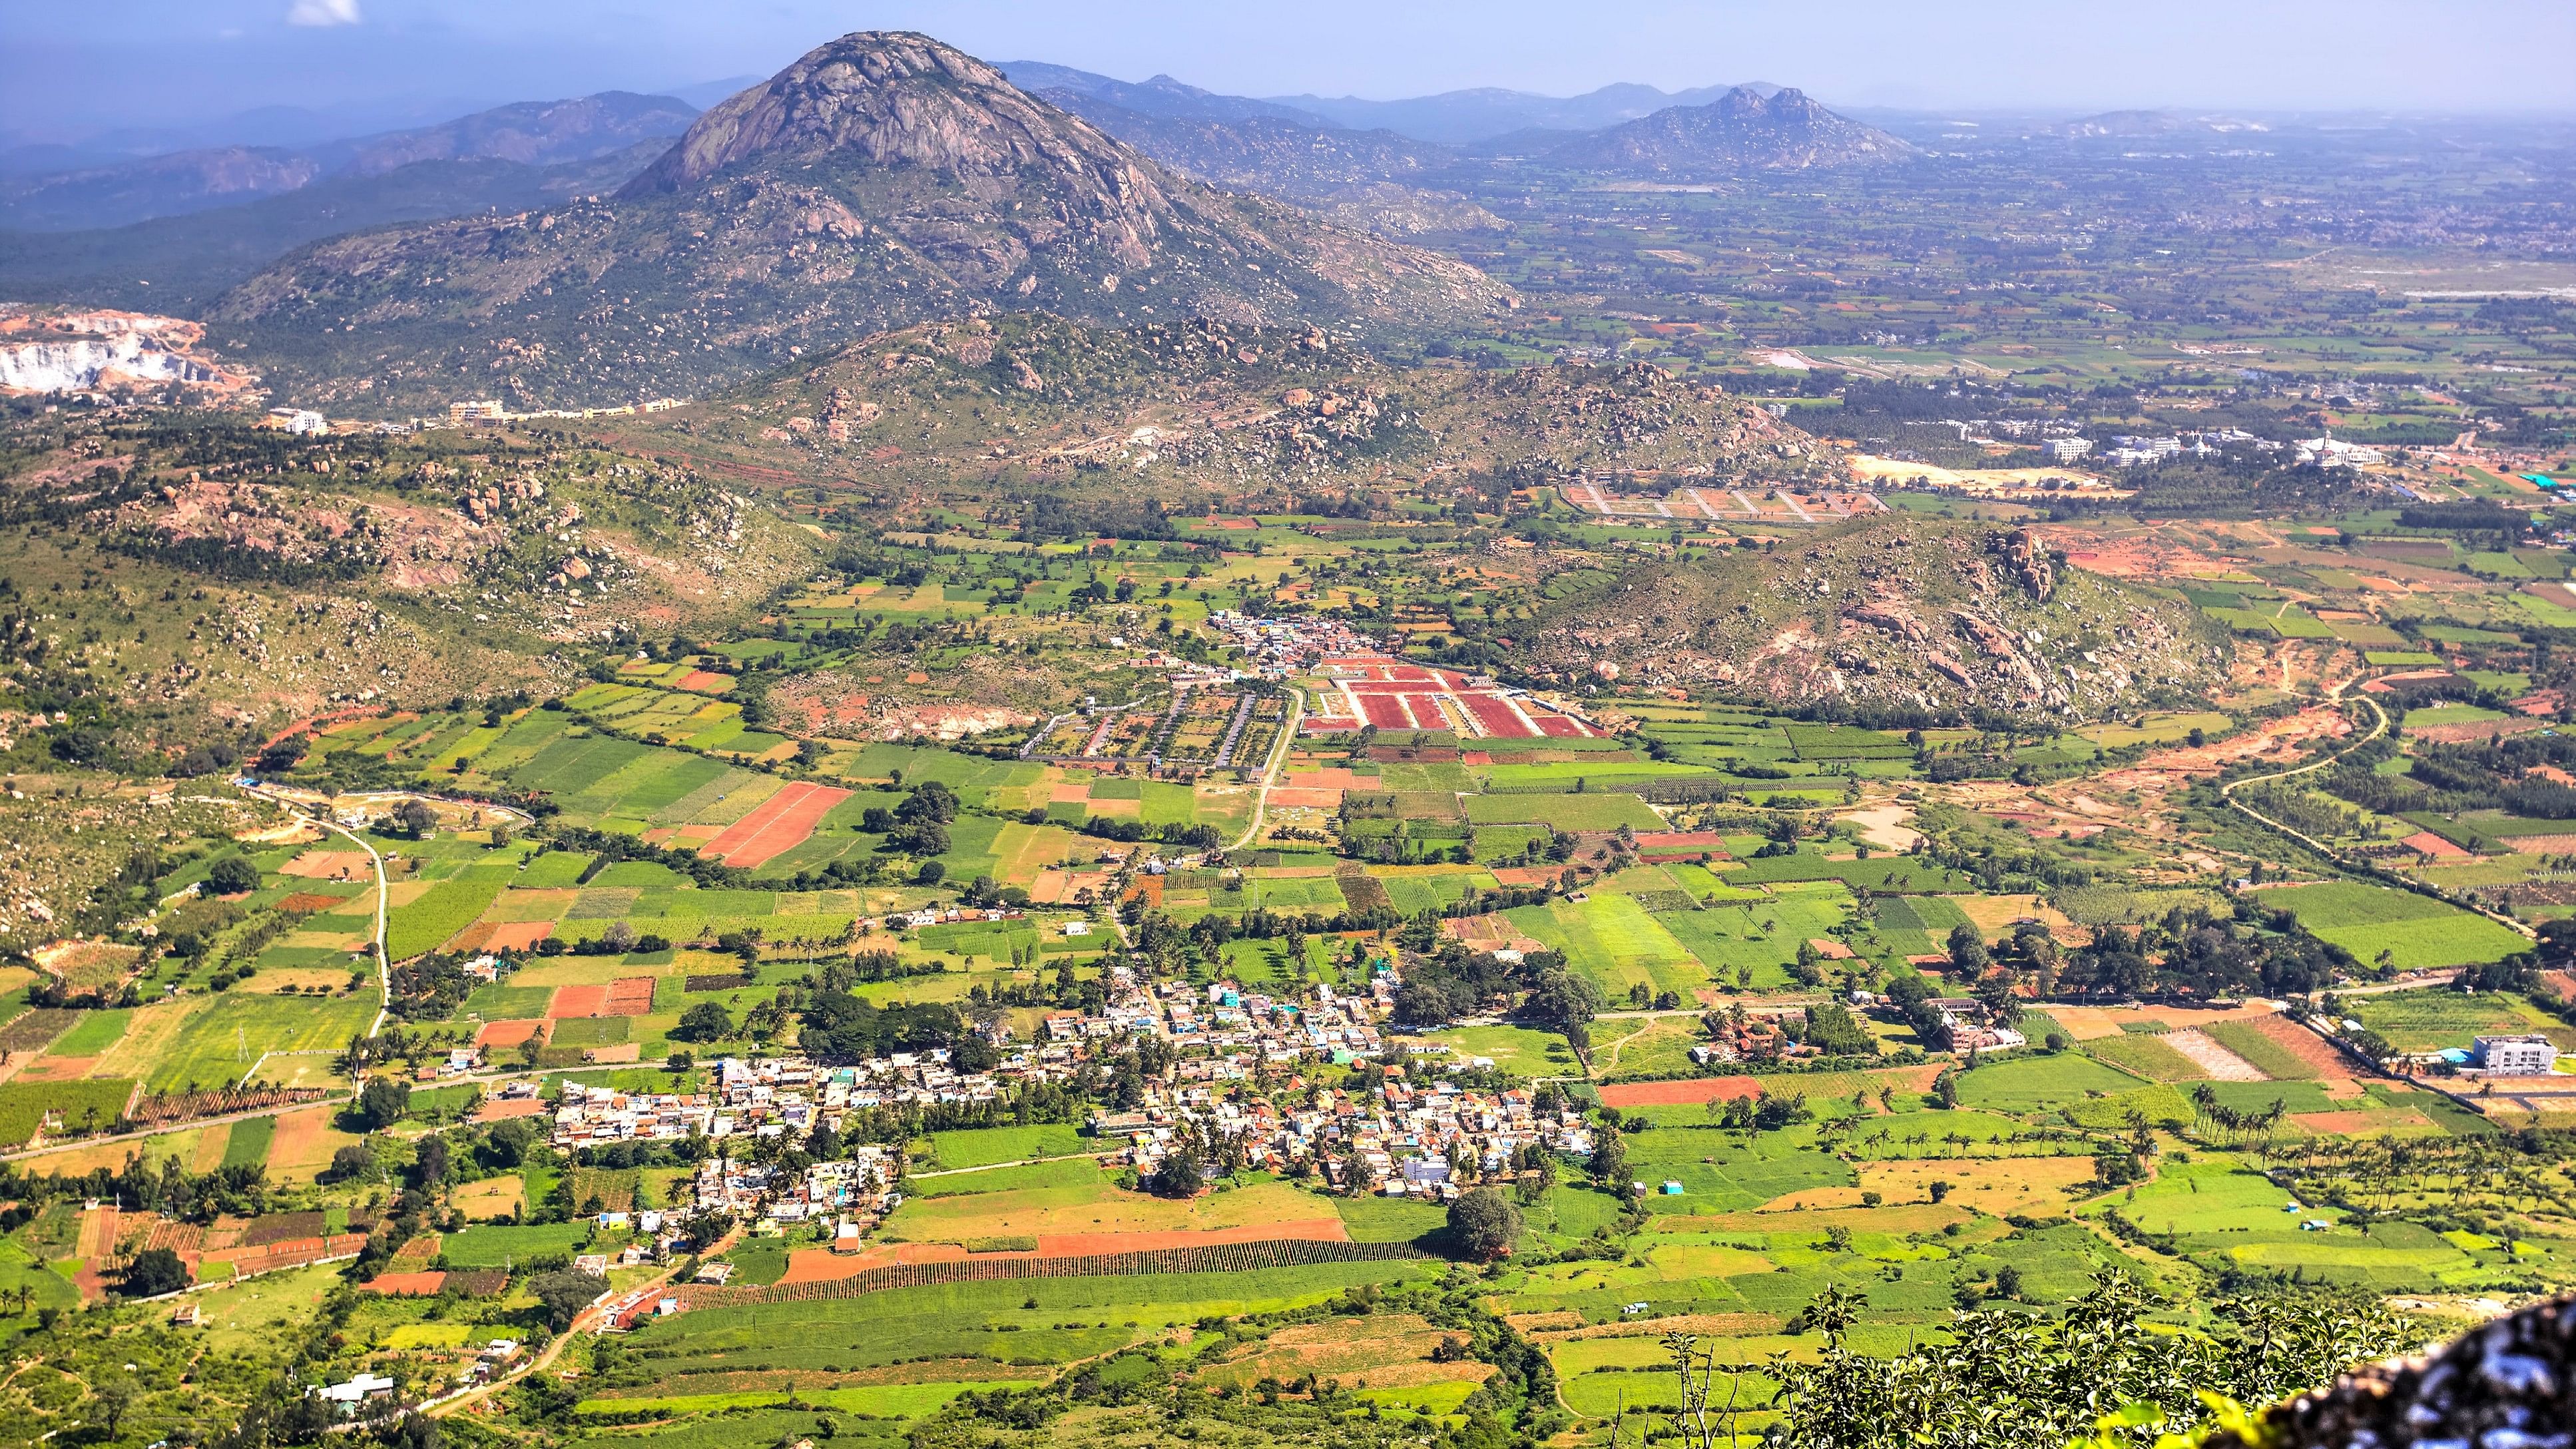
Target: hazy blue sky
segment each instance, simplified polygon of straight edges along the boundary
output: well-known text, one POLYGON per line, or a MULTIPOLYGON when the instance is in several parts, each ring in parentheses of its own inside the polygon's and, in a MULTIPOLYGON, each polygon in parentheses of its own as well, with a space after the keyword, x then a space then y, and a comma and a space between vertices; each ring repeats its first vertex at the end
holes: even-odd
POLYGON ((1832 103, 1930 108, 2094 110, 2135 104, 2247 109, 2571 110, 2576 4, 2568 0, 1726 0, 1694 4, 1631 0, 1322 0, 1254 5, 1215 0, 880 0, 0 0, 0 126, 15 131, 188 120, 268 105, 399 111, 622 88, 655 89, 772 70, 832 34, 872 27, 921 29, 991 59, 1044 59, 1137 79, 1162 71, 1225 92, 1400 96, 1487 84, 1566 95, 1623 79, 1677 87, 1755 79, 1798 85, 1832 103))

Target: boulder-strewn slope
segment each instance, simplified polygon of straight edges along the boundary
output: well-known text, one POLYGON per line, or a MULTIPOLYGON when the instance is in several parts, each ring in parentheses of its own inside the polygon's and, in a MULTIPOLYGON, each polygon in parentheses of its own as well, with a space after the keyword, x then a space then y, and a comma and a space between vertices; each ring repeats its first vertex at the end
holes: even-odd
POLYGON ((1818 477, 1828 468, 1817 441, 1756 406, 1642 363, 1613 367, 1565 365, 1506 371, 1390 366, 1321 328, 1250 328, 1197 320, 1103 329, 1040 313, 922 325, 872 336, 804 369, 701 405, 617 421, 616 433, 635 447, 888 486, 1018 497, 1069 490, 1204 507, 1215 498, 1273 489, 1311 494, 1382 487, 1389 479, 1517 466, 1526 483, 1592 468, 1694 469, 1737 480, 1818 477))
POLYGON ((308 249, 228 295, 216 314, 258 346, 272 382, 308 401, 396 408, 495 392, 522 408, 703 392, 870 332, 939 316, 1034 308, 1107 321, 1203 317, 1249 326, 1305 318, 1385 331, 1455 325, 1505 303, 1507 291, 1469 266, 1326 223, 1282 202, 1228 194, 1175 174, 1081 119, 1021 92, 985 64, 918 34, 860 33, 838 39, 702 115, 677 145, 615 196, 512 217, 465 219, 339 238, 308 249))
POLYGON ((1886 133, 1834 113, 1793 87, 1765 95, 1750 87, 1738 87, 1708 105, 1674 107, 1574 140, 1549 152, 1549 159, 1559 164, 1636 175, 1733 175, 1765 171, 1822 169, 1883 163, 1915 155, 1914 148, 1886 133))
POLYGON ((1541 617, 1532 653, 1535 668, 1557 679, 1610 678, 1717 685, 1742 696, 1787 705, 1838 699, 1881 710, 2085 719, 2200 695, 2223 677, 2228 645, 2182 600, 2065 567, 2030 532, 1895 516, 1858 521, 1781 543, 1773 549, 1638 570, 1592 594, 1563 601, 1541 617))

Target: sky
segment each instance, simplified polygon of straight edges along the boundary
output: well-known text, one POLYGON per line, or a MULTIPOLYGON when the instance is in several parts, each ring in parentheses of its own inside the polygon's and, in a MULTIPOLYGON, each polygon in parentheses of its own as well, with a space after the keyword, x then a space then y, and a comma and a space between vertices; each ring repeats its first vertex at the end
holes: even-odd
POLYGON ((65 139, 106 128, 183 125, 262 108, 304 108, 342 119, 405 125, 484 105, 618 88, 653 91, 772 71, 832 35, 868 28, 920 29, 989 60, 1045 60, 1137 80, 1159 72, 1226 93, 1356 95, 1384 99, 1486 85, 1566 95, 1623 80, 1679 88, 1755 80, 1798 86, 1830 104, 1922 110, 2088 112, 2139 105, 2253 111, 2575 112, 2576 3, 2565 0, 1835 0, 1317 0, 1258 6, 1202 0, 271 0, 0 0, 0 132, 65 139))

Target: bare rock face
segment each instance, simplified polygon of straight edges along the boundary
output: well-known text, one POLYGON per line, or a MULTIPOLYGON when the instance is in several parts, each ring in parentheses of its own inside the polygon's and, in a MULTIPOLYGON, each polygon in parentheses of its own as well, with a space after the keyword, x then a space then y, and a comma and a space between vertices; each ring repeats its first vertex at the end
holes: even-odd
POLYGON ((1031 309, 1110 324, 1206 318, 1244 326, 1316 321, 1363 333, 1444 329, 1512 303, 1508 291, 1468 265, 1325 221, 1287 203, 1223 192, 1175 173, 1078 117, 1020 91, 986 64, 919 34, 866 32, 841 37, 700 116, 675 146, 615 196, 512 217, 472 217, 340 237, 300 253, 224 297, 214 314, 250 335, 273 385, 339 408, 400 410, 454 395, 457 377, 481 377, 516 407, 567 406, 703 393, 858 337, 927 320, 1031 309))
MULTIPOLYGON (((2329 1389, 2302 1396, 2267 1412, 2260 1421, 2260 1449, 2565 1449, 2576 1444, 2576 1302, 2562 1300, 2530 1308, 2470 1332, 2431 1358, 2380 1365, 2349 1376, 2329 1389)), ((2205 1449, 2256 1449, 2231 1430, 2206 1441, 2205 1449)))

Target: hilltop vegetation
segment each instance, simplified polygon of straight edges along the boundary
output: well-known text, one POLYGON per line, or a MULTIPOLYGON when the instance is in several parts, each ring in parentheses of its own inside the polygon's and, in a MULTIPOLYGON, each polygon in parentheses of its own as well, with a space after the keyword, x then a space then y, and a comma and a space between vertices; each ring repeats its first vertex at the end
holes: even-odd
POLYGON ((2231 651, 2217 631, 2180 598, 2058 565, 2033 533, 1894 515, 1843 524, 1770 548, 1639 570, 1554 606, 1537 621, 1538 661, 1549 677, 1713 686, 1781 705, 1841 702, 1860 712, 1931 720, 1960 713, 2090 718, 2195 700, 2221 681, 2231 651))
POLYGON ((1176 507, 1285 508, 1293 497, 1382 492, 1406 475, 1509 474, 1509 483, 1462 476, 1451 486, 1476 491, 1551 483, 1579 470, 1638 467, 1781 481, 1826 477, 1831 450, 1760 409, 1650 365, 1556 367, 1501 371, 1390 362, 1321 327, 1255 328, 1215 321, 1150 322, 1102 329, 1036 312, 924 325, 864 338, 799 373, 784 374, 720 401, 612 425, 630 445, 842 477, 875 495, 907 490, 993 502, 1064 493, 1156 497, 1176 507))

